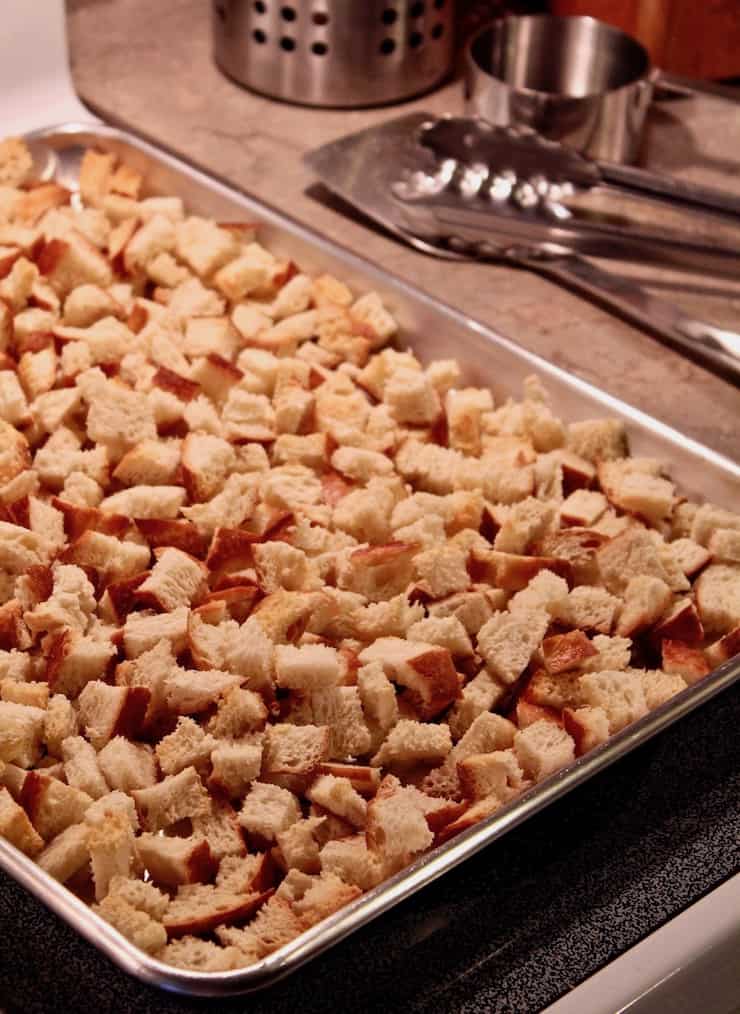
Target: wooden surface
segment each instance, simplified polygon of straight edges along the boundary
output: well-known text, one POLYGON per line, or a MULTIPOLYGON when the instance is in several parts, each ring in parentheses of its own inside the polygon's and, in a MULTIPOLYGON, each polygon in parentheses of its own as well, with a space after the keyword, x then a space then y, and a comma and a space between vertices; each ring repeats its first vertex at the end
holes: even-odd
MULTIPOLYGON (((315 181, 301 162, 302 152, 347 133, 415 108, 441 112, 462 112, 462 88, 459 80, 413 103, 367 111, 325 111, 292 106, 257 97, 226 79, 211 60, 210 4, 202 0, 169 0, 168 4, 141 0, 69 0, 69 25, 73 75, 82 99, 106 118, 128 126, 215 171, 418 286, 463 309, 547 359, 647 411, 680 430, 737 460, 740 456, 740 395, 738 388, 592 304, 528 272, 495 265, 450 264, 424 256, 319 202, 306 191, 315 181)), ((732 104, 702 99, 666 103, 652 111, 645 151, 649 165, 740 193, 740 114, 732 104)), ((716 323, 740 331, 740 285, 687 275, 666 289, 666 276, 644 264, 624 270, 657 287, 653 291, 716 323)))

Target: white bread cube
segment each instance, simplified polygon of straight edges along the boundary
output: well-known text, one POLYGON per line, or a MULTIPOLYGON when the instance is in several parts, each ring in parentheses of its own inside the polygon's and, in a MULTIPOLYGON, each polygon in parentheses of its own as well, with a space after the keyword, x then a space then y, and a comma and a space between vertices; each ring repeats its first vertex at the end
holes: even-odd
POLYGON ((321 828, 327 822, 325 817, 310 817, 298 821, 285 830, 277 834, 277 844, 278 860, 288 871, 295 869, 308 875, 321 873, 319 842, 317 838, 321 828))
POLYGON ((40 758, 42 737, 44 733, 45 713, 43 709, 6 701, 0 701, 0 760, 18 765, 24 768, 29 768, 36 764, 40 758))
POLYGON ((99 901, 108 894, 111 881, 116 877, 129 878, 134 860, 134 836, 130 822, 125 814, 119 811, 114 811, 107 814, 101 822, 88 828, 87 845, 90 856, 96 900, 99 901))
POLYGON ((28 404, 25 393, 18 380, 17 374, 11 370, 1 370, 0 375, 0 418, 13 425, 26 421, 28 417, 28 404))
POLYGON ((129 614, 123 627, 123 642, 127 657, 133 659, 149 651, 163 640, 169 642, 172 652, 176 655, 183 651, 187 645, 188 625, 188 607, 182 606, 168 613, 151 615, 134 613, 129 614))
POLYGON ((239 739, 253 732, 261 730, 267 721, 267 709, 261 696, 256 692, 243 688, 235 688, 223 695, 219 700, 216 712, 208 721, 206 728, 214 737, 226 739, 239 739))
POLYGON ((89 862, 90 856, 87 841, 89 829, 85 823, 71 825, 55 837, 46 847, 37 858, 40 867, 56 879, 63 883, 70 879, 89 862))
POLYGON ((263 780, 300 792, 315 775, 320 764, 328 759, 330 754, 330 733, 328 727, 309 724, 298 726, 286 723, 281 723, 267 727, 265 738, 262 771, 263 780))
POLYGON ((168 827, 186 817, 192 818, 207 817, 210 812, 210 800, 198 774, 194 767, 188 767, 175 775, 169 776, 153 786, 133 791, 132 795, 136 804, 138 815, 143 828, 150 831, 157 831, 168 827))
POLYGON ((726 634, 740 623, 740 567, 726 564, 713 563, 701 573, 695 585, 696 602, 705 630, 709 633, 726 634))
POLYGON ((309 691, 338 685, 342 672, 340 664, 340 656, 335 648, 320 644, 309 644, 298 647, 290 645, 278 645, 275 650, 275 669, 277 685, 284 688, 305 690, 309 691))
POLYGON ((718 530, 740 530, 740 514, 723 509, 707 503, 699 507, 694 514, 691 522, 689 534, 692 540, 706 547, 713 533, 718 530))
POLYGON ((646 576, 659 578, 664 581, 667 575, 661 561, 657 547, 650 535, 644 528, 630 527, 601 546, 596 553, 599 569, 603 582, 609 591, 617 595, 623 594, 631 578, 646 576))
POLYGON ((522 768, 526 775, 534 780, 539 781, 573 761, 575 757, 575 743, 571 736, 555 723, 544 719, 533 723, 517 733, 514 738, 513 749, 522 768))
POLYGON ((368 890, 381 881, 383 874, 382 864, 375 853, 370 851, 364 834, 359 834, 352 837, 328 841, 320 851, 320 863, 322 872, 337 874, 346 884, 355 884, 363 890, 368 890))
POLYGON ((478 716, 489 711, 503 699, 507 691, 507 684, 487 669, 483 669, 463 687, 461 698, 454 705, 448 717, 449 728, 454 739, 460 739, 469 729, 478 716))
POLYGON ((623 421, 614 419, 601 419, 571 423, 567 429, 567 449, 596 465, 601 461, 623 458, 627 452, 627 439, 623 421))
POLYGON ((181 461, 181 449, 178 441, 167 441, 148 439, 138 444, 125 454, 118 463, 113 473, 113 477, 126 486, 167 486, 173 484, 181 461))
POLYGON ((665 582, 658 578, 647 576, 640 576, 630 580, 624 592, 624 604, 617 621, 616 634, 631 637, 655 623, 665 612, 672 600, 671 590, 665 582))
POLYGON ((446 648, 452 656, 468 657, 473 655, 473 647, 465 628, 456 616, 438 617, 431 616, 413 624, 407 631, 407 637, 411 640, 421 641, 446 648))
POLYGON ((277 833, 286 829, 301 818, 301 810, 296 796, 291 792, 277 785, 255 782, 246 797, 239 814, 239 823, 248 833, 268 842, 275 842, 277 833))
POLYGON ((621 605, 620 599, 599 587, 579 586, 570 590, 564 601, 558 604, 553 618, 569 626, 583 630, 592 630, 604 634, 610 634, 616 616, 621 605))
POLYGON ((322 774, 313 781, 306 793, 306 797, 312 802, 345 820, 357 828, 365 828, 367 813, 367 803, 355 789, 349 779, 328 774, 322 774))
POLYGON ((211 274, 239 254, 238 242, 232 233, 219 227, 213 221, 193 216, 177 225, 175 248, 178 257, 183 261, 198 275, 204 277, 211 274))
POLYGON ((398 720, 399 714, 397 698, 393 685, 385 674, 383 666, 380 662, 376 661, 362 666, 358 671, 357 679, 359 692, 364 713, 368 720, 378 727, 383 732, 388 731, 398 720))
POLYGON ((414 559, 414 566, 419 585, 434 599, 439 599, 449 595, 467 590, 471 582, 467 567, 467 554, 462 548, 450 543, 428 549, 417 554, 414 559))
POLYGON ((165 685, 165 696, 166 706, 172 711, 181 715, 196 714, 208 710, 219 697, 239 685, 244 680, 241 676, 217 670, 205 670, 201 671, 176 669, 167 677, 165 685))
POLYGON ((137 589, 137 598, 145 604, 163 611, 169 611, 198 602, 206 590, 208 572, 204 564, 179 549, 168 547, 162 551, 148 577, 137 589))
POLYGON ((647 713, 647 707, 642 682, 639 676, 632 672, 607 671, 587 673, 580 677, 579 683, 584 702, 590 705, 600 707, 606 712, 609 722, 610 735, 615 733, 647 713))
POLYGON ((162 961, 174 967, 203 973, 229 971, 251 963, 241 950, 235 947, 227 947, 190 935, 185 935, 168 943, 159 956, 162 961))
POLYGON ((448 725, 420 722, 402 718, 393 726, 380 748, 370 762, 375 766, 410 766, 418 763, 436 765, 443 761, 453 746, 448 725))
POLYGON ((549 616, 541 610, 521 610, 515 614, 503 613, 495 613, 479 632, 477 642, 477 649, 483 658, 489 671, 500 680, 507 684, 515 682, 524 670, 544 637, 549 623, 549 616))
POLYGON ((164 775, 173 775, 191 766, 199 770, 206 766, 216 745, 216 740, 191 718, 180 715, 174 730, 160 740, 155 749, 157 760, 164 775))
POLYGON ((161 951, 167 941, 167 933, 162 924, 140 909, 134 907, 122 898, 110 893, 98 904, 93 906, 93 910, 109 923, 125 937, 148 954, 155 954, 161 951))
POLYGON ((212 771, 208 785, 232 799, 240 799, 244 797, 253 782, 259 777, 262 764, 263 749, 261 744, 246 741, 219 743, 211 752, 212 771))
POLYGON ((434 837, 423 812, 410 790, 400 787, 384 791, 382 786, 377 795, 368 805, 367 820, 367 839, 370 850, 381 859, 387 873, 401 868, 409 862, 412 857, 428 848, 433 843, 434 837))
POLYGON ((66 738, 62 743, 62 754, 66 779, 68 784, 85 792, 95 800, 109 793, 109 787, 102 771, 99 766, 96 752, 92 745, 80 736, 74 736, 66 738))
POLYGON ((157 780, 156 766, 152 749, 146 744, 133 742, 121 736, 116 736, 107 743, 97 755, 98 765, 111 789, 129 793, 136 789, 144 788, 154 785, 157 780))
POLYGON ((310 702, 313 722, 329 728, 329 756, 335 760, 348 761, 365 754, 370 750, 372 739, 370 730, 363 714, 359 689, 354 686, 340 686, 312 692, 310 702))

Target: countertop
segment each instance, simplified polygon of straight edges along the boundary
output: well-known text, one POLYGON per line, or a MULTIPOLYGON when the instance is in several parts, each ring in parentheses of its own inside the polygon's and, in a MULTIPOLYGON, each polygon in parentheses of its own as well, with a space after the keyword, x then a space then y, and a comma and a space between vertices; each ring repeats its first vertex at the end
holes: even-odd
MULTIPOLYGON (((504 1012, 536 1012, 732 874, 738 867, 740 775, 740 686, 734 687, 550 808, 269 991, 233 1001, 189 1001, 157 992, 128 978, 7 878, 0 874, 0 1009, 7 1012, 96 1011, 313 1011, 504 1012)), ((602 386, 735 459, 740 451, 737 389, 643 333, 533 274, 497 266, 445 264, 416 253, 307 196, 312 179, 299 160, 303 151, 392 114, 390 110, 326 112, 273 103, 240 89, 217 72, 210 58, 209 5, 200 0, 72 0, 69 23, 74 79, 82 98, 103 117, 123 123, 206 166, 492 326, 563 367, 602 386)), ((740 118, 731 107, 704 99, 661 106, 652 117, 646 152, 651 165, 740 192, 740 118)), ((703 278, 681 286, 680 304, 740 330, 740 289, 719 292, 703 278)), ((455 82, 430 96, 392 109, 461 110, 461 86, 455 82)))

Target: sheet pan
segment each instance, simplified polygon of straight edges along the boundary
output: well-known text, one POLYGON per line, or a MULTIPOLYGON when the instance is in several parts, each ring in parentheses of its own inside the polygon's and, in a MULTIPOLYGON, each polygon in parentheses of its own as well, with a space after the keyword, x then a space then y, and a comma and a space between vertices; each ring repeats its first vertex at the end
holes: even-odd
MULTIPOLYGON (((543 378, 563 419, 574 420, 610 415, 625 419, 633 453, 655 456, 671 463, 672 476, 686 495, 737 508, 740 480, 740 466, 627 404, 562 371, 471 318, 416 289, 274 209, 241 192, 220 179, 120 129, 68 123, 27 134, 46 176, 71 184, 84 148, 91 145, 114 152, 145 173, 148 194, 175 194, 182 197, 190 211, 222 220, 259 221, 266 244, 297 261, 305 271, 330 271, 360 290, 371 288, 378 290, 401 324, 401 343, 413 349, 422 360, 454 356, 460 362, 469 383, 491 386, 495 396, 519 391, 524 378, 535 371, 543 378)), ((276 981, 427 884, 740 679, 739 656, 569 766, 539 784, 473 828, 441 846, 257 964, 233 972, 201 973, 176 969, 145 955, 65 888, 7 842, 0 838, 0 866, 124 970, 151 985, 192 995, 219 996, 249 992, 276 981)))

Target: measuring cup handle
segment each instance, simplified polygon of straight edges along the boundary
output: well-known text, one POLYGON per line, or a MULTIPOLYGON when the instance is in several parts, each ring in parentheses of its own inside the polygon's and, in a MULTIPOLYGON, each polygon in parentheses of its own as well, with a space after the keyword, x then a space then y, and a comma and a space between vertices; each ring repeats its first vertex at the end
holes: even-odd
POLYGON ((655 69, 650 76, 656 91, 656 97, 692 97, 696 95, 702 95, 733 102, 740 102, 740 87, 733 87, 719 84, 709 81, 702 81, 680 75, 669 73, 659 69, 655 69))

